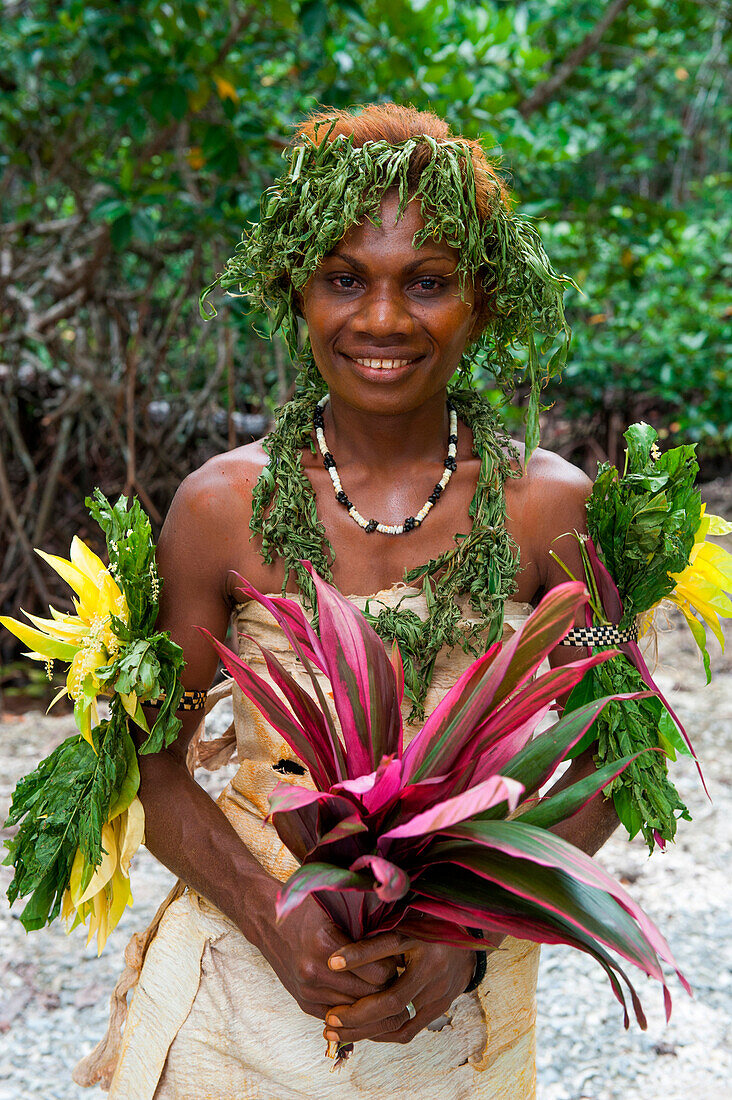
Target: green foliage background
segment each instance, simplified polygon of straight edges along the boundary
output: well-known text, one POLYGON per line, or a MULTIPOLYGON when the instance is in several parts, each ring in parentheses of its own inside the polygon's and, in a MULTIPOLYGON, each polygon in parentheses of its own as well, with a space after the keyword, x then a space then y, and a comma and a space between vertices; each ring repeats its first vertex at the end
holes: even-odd
POLYGON ((98 482, 108 492, 143 488, 162 516, 175 483, 209 452, 237 441, 235 428, 213 430, 200 448, 194 432, 214 408, 269 412, 293 379, 279 339, 270 345, 256 335, 267 323, 234 303, 211 326, 199 321, 196 296, 228 257, 244 223, 257 218, 259 194, 281 170, 281 153, 294 125, 311 108, 390 100, 431 108, 500 159, 521 208, 536 217, 550 255, 583 289, 566 297, 575 337, 563 383, 550 391, 559 448, 593 469, 596 458, 618 461, 624 427, 643 416, 670 442, 700 441, 703 468, 716 472, 732 455, 732 383, 728 364, 731 342, 730 0, 528 0, 522 3, 464 0, 272 0, 267 3, 43 0, 5 4, 0 40, 0 386, 16 432, 6 437, 10 481, 23 482, 21 443, 38 431, 52 434, 60 422, 74 442, 84 416, 87 461, 71 474, 81 499, 98 482), (168 419, 155 431, 150 404, 167 401, 168 419), (154 467, 139 454, 164 445, 166 453, 154 467), (91 419, 107 426, 90 442, 91 419))

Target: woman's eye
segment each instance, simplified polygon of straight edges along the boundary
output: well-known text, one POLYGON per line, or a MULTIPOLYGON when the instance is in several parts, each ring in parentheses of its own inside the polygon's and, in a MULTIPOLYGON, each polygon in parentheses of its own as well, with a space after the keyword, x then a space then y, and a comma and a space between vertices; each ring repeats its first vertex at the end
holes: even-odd
POLYGON ((433 277, 424 277, 418 281, 418 285, 422 286, 426 290, 432 290, 439 289, 442 285, 441 281, 433 277), (423 286, 427 283, 432 284, 431 286, 423 286))
POLYGON ((340 288, 345 289, 353 289, 353 285, 356 281, 354 276, 346 275, 337 276, 331 281, 335 284, 340 285, 340 288), (348 285, 341 285, 341 280, 345 280, 348 285))

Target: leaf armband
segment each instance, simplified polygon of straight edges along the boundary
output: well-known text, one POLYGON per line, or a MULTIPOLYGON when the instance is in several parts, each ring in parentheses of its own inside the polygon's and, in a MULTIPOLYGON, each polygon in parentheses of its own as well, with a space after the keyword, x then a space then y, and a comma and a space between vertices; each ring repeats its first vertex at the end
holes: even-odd
POLYGON ((175 714, 182 695, 182 652, 166 633, 155 630, 161 582, 158 577, 150 521, 135 499, 129 509, 123 496, 113 507, 97 489, 86 505, 106 536, 109 567, 77 536, 72 541, 69 560, 37 551, 74 590, 74 616, 50 608, 50 620, 28 615, 31 625, 5 617, 0 622, 30 648, 27 657, 50 665, 57 660, 68 665, 65 685, 52 702, 66 695, 72 699, 79 733, 67 739, 16 785, 6 826, 19 826, 5 861, 16 869, 7 893, 10 901, 30 895, 20 918, 26 930, 39 929, 62 913, 72 927, 88 923, 89 941, 95 933, 99 952, 131 899, 129 876, 131 858, 144 839, 144 811, 138 798, 139 770, 130 722, 147 734, 139 752, 158 752, 174 740, 182 724, 175 714), (156 722, 149 729, 141 705, 163 697, 156 722), (109 699, 109 717, 100 722, 97 705, 99 696, 109 699))
MULTIPOLYGON (((611 693, 639 692, 645 688, 649 693, 619 708, 616 703, 608 704, 593 730, 591 740, 597 743, 596 763, 601 767, 632 754, 636 758, 604 790, 613 797, 617 814, 632 838, 641 830, 650 850, 674 838, 677 818, 690 816, 668 775, 668 764, 679 752, 695 756, 686 731, 651 676, 636 640, 652 628, 654 615, 664 600, 679 606, 702 653, 708 682, 711 674, 705 627, 709 627, 723 646, 720 616, 732 617, 732 554, 707 540, 708 535, 723 535, 732 531, 732 525, 719 517, 706 515, 694 482, 698 471, 693 445, 673 448, 662 454, 657 446, 657 432, 646 423, 632 425, 625 434, 627 446, 624 472, 607 463, 601 465, 587 505, 589 537, 578 536, 590 601, 586 628, 577 628, 571 633, 584 638, 591 647, 601 649, 613 639, 621 652, 606 664, 592 668, 568 699, 568 710, 611 693)), ((575 755, 590 744, 588 738, 574 749, 575 755)))

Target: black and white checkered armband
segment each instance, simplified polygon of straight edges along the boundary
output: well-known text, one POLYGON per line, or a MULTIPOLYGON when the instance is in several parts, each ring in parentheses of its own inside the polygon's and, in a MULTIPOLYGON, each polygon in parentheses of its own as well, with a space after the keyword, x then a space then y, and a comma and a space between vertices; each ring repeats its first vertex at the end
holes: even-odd
POLYGON ((628 630, 620 630, 617 626, 609 625, 597 625, 593 627, 576 627, 571 629, 560 644, 564 646, 583 647, 611 646, 638 641, 638 625, 634 623, 628 630))

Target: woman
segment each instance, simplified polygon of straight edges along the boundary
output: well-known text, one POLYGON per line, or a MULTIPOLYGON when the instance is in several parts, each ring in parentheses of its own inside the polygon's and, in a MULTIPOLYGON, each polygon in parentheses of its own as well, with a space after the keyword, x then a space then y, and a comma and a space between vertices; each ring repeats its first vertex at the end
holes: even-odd
MULTIPOLYGON (((455 642, 474 652, 527 615, 531 603, 565 577, 549 553, 559 536, 584 529, 588 478, 564 461, 538 449, 530 457, 503 437, 488 406, 466 390, 446 391, 456 372, 466 373, 466 348, 490 347, 504 383, 516 372, 511 347, 527 347, 535 408, 539 395, 533 331, 562 331, 561 286, 530 229, 512 216, 502 187, 477 144, 454 138, 434 115, 388 104, 368 107, 360 114, 328 111, 301 127, 287 185, 263 197, 263 220, 220 281, 278 299, 287 341, 305 367, 296 400, 284 410, 274 436, 216 458, 186 479, 175 497, 158 546, 164 585, 159 624, 184 648, 186 688, 201 691, 214 679, 217 656, 195 628, 202 625, 223 639, 233 612, 241 634, 272 637, 271 624, 237 601, 235 571, 263 592, 300 592, 297 560, 306 557, 371 614, 382 637, 396 637, 404 655, 414 715, 430 710, 471 658, 455 642), (295 313, 306 321, 310 343, 298 350, 295 313), (309 235, 296 232, 299 216, 310 222, 309 235), (380 169, 376 158, 381 140, 389 143, 380 169), (314 210, 305 208, 305 193, 319 196, 314 210), (261 266, 267 240, 271 266, 261 266)), ((488 976, 472 991, 482 972, 474 952, 411 940, 395 932, 351 945, 312 900, 277 924, 274 896, 294 865, 271 829, 262 827, 269 789, 297 767, 285 743, 236 697, 240 772, 216 805, 191 778, 184 762, 199 716, 186 712, 180 737, 168 752, 140 758, 147 847, 190 888, 165 914, 138 983, 111 1092, 111 1097, 479 1096, 518 1099, 534 1095, 533 1008, 537 949, 508 939, 488 961, 488 976), (324 1038, 360 1044, 335 1078, 323 1057, 324 1038)), ((596 799, 562 829, 564 837, 593 854, 616 826, 612 804, 596 799)), ((588 752, 570 765, 573 779, 593 768, 588 752)), ((563 558, 576 567, 570 538, 562 544, 563 558)), ((554 664, 578 656, 571 650, 557 654, 554 664)), ((254 661, 254 646, 243 639, 243 653, 254 661)))

